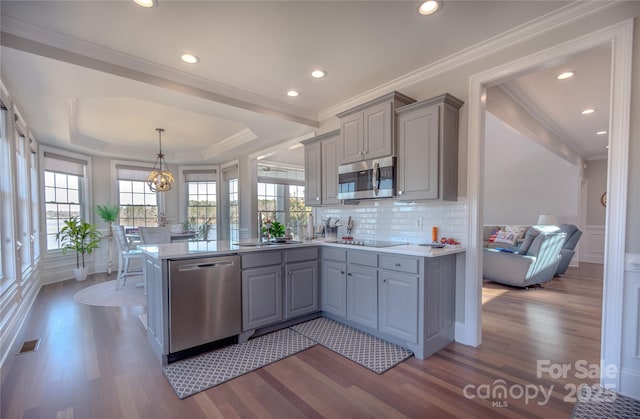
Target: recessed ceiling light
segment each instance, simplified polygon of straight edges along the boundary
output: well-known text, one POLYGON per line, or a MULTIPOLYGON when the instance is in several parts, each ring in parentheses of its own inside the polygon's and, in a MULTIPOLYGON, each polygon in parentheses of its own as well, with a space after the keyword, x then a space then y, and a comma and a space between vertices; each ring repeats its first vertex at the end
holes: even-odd
POLYGON ((289 90, 288 92, 287 90, 287 95, 291 97, 296 97, 300 94, 295 90, 289 90))
POLYGON ((181 55, 182 62, 183 61, 189 64, 195 64, 199 62, 201 60, 196 55, 189 53, 185 53, 181 55))
POLYGON ((566 72, 565 72, 558 74, 556 78, 559 80, 565 80, 570 78, 574 76, 576 72, 568 71, 566 72))
POLYGON ((134 2, 140 6, 147 8, 149 8, 155 6, 156 2, 155 0, 133 0, 134 2))
POLYGON ((588 109, 584 109, 581 113, 584 115, 591 114, 595 112, 595 109, 591 108, 586 108, 588 109))
POLYGON ((603 135, 607 134, 607 131, 606 130, 602 130, 595 133, 598 135, 603 135))
POLYGON ((314 78, 323 78, 327 75, 326 71, 320 69, 316 69, 311 72, 311 76, 314 78))
POLYGON ((438 10, 440 6, 440 2, 438 1, 433 0, 429 0, 421 3, 418 9, 419 14, 424 15, 428 15, 432 14, 438 10))

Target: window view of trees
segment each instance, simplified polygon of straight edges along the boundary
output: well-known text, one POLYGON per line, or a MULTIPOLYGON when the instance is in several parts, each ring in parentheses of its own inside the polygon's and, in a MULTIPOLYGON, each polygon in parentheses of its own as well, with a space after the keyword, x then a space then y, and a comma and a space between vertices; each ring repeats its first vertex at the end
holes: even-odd
POLYGON ((147 226, 154 227, 158 225, 157 215, 158 217, 157 198, 156 193, 150 191, 145 181, 123 180, 119 180, 119 188, 120 224, 124 226, 147 226))
POLYGON ((217 209, 216 182, 202 181, 195 181, 193 182, 187 182, 188 186, 188 192, 187 213, 189 228, 194 230, 198 233, 197 237, 204 240, 216 238, 216 228, 217 224, 216 213, 217 209))

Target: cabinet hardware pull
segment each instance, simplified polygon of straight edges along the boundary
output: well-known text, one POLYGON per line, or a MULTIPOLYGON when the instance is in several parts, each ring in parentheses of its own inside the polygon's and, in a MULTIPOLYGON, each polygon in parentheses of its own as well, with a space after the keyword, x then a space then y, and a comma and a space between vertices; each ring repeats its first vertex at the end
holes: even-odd
POLYGON ((343 271, 340 272, 341 274, 345 274, 345 272, 343 271))
POLYGON ((352 273, 349 273, 346 275, 351 276, 352 276, 352 273))

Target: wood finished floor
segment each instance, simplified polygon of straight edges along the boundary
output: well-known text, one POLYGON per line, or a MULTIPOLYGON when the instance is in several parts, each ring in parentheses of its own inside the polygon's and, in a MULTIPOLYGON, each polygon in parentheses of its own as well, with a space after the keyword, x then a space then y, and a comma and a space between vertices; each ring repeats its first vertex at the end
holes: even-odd
POLYGON ((582 263, 579 268, 569 268, 566 275, 547 284, 544 289, 521 290, 486 282, 483 294, 483 344, 476 348, 454 343, 424 361, 411 358, 382 375, 376 374, 318 345, 305 351, 180 401, 163 375, 160 364, 147 344, 138 315, 144 311, 143 307, 94 307, 76 303, 72 297, 77 290, 106 279, 100 274, 82 283, 67 281, 43 287, 15 345, 17 353, 23 341, 41 338, 38 352, 9 356, 2 369, 0 418, 200 418, 204 417, 315 418, 403 417, 416 418, 489 418, 512 417, 569 418, 574 404, 562 401, 570 392, 564 387, 598 380, 578 380, 570 370, 567 379, 536 378, 537 359, 572 365, 580 359, 595 364, 599 363, 602 289, 602 265, 582 263), (496 380, 504 380, 508 388, 530 384, 553 388, 551 399, 541 406, 542 396, 525 403, 524 397, 507 397, 507 407, 492 406, 492 400, 465 397, 463 390, 468 385, 468 394, 476 395, 478 386, 492 386, 496 380))

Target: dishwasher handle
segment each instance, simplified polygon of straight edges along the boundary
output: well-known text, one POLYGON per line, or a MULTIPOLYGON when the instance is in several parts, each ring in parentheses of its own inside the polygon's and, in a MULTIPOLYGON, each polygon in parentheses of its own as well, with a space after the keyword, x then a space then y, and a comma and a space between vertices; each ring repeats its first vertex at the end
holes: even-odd
POLYGON ((197 264, 183 265, 179 266, 179 272, 201 269, 205 269, 221 267, 232 266, 235 264, 234 261, 223 261, 219 262, 215 262, 202 264, 197 264))

